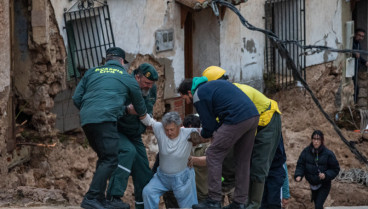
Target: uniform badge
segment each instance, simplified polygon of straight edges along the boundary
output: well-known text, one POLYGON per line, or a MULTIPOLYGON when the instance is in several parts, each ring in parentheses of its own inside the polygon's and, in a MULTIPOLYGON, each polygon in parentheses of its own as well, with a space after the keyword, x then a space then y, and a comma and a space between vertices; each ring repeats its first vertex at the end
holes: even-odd
POLYGON ((145 74, 145 77, 149 78, 151 74, 152 73, 148 72, 145 74))

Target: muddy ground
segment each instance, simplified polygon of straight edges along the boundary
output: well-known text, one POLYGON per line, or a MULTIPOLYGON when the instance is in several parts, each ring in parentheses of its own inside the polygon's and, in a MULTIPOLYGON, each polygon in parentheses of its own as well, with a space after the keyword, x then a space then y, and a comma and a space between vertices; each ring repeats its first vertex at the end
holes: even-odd
MULTIPOLYGON (((22 164, 12 168, 7 176, 1 176, 2 180, 0 191, 0 206, 34 206, 57 205, 79 205, 84 194, 87 190, 93 174, 97 158, 93 151, 89 148, 84 137, 79 131, 67 134, 59 135, 57 139, 50 139, 49 143, 56 143, 56 147, 50 148, 31 146, 31 158, 22 164)), ((342 170, 357 169, 366 169, 367 167, 358 161, 347 147, 341 140, 332 127, 320 112, 312 100, 309 94, 299 87, 293 87, 269 96, 278 101, 282 112, 283 134, 288 159, 287 160, 290 182, 291 199, 288 208, 293 209, 313 208, 310 199, 309 185, 304 180, 300 183, 296 183, 292 178, 295 168, 297 159, 302 149, 310 143, 310 136, 314 129, 321 129, 325 134, 325 143, 336 155, 342 170)), ((340 78, 338 74, 332 73, 333 68, 312 68, 308 70, 307 78, 308 82, 328 114, 334 117, 338 109, 335 104, 335 98, 339 85, 340 78)), ((368 205, 368 186, 359 183, 339 181, 335 180, 325 206, 351 206, 368 205)), ((360 133, 356 133, 351 130, 342 128, 343 133, 348 140, 354 142, 363 155, 368 156, 368 141, 363 139, 360 133)), ((144 135, 143 139, 146 145, 151 167, 157 151, 156 142, 152 134, 148 133, 144 135)), ((132 184, 130 181, 124 198, 134 209, 134 197, 132 184)))

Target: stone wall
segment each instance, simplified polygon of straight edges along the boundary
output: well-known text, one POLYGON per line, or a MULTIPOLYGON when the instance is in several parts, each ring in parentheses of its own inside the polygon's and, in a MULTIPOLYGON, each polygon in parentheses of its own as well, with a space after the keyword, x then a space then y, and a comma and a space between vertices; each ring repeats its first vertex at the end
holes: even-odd
POLYGON ((364 110, 367 110, 368 108, 368 72, 365 70, 363 73, 362 71, 358 73, 358 79, 359 90, 357 102, 357 108, 364 110))
POLYGON ((30 1, 18 1, 13 4, 22 4, 27 8, 22 15, 26 16, 28 30, 24 32, 28 41, 26 47, 20 44, 24 42, 24 37, 18 34, 13 34, 18 44, 14 46, 16 53, 14 59, 15 64, 13 73, 14 79, 14 91, 17 98, 16 104, 20 114, 25 114, 32 117, 31 121, 28 121, 28 125, 32 126, 39 133, 41 137, 47 137, 55 135, 54 129, 56 117, 51 111, 54 105, 54 96, 65 87, 65 65, 66 53, 64 43, 55 19, 53 8, 49 1, 39 0, 34 0, 30 1))

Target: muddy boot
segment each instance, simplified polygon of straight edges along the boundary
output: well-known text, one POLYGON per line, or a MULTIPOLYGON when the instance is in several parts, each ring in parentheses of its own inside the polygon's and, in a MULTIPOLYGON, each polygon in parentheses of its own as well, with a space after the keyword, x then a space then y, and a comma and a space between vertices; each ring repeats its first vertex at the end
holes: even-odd
POLYGON ((119 197, 115 197, 111 198, 112 199, 106 201, 105 208, 110 209, 130 209, 130 206, 127 204, 123 202, 122 201, 119 197))
POLYGON ((220 201, 216 201, 209 198, 208 197, 205 201, 198 204, 193 205, 192 208, 195 209, 221 209, 221 205, 220 201))
POLYGON ((223 209, 245 209, 245 204, 238 203, 234 201, 234 202, 231 203, 227 206, 223 207, 223 209))
POLYGON ((250 187, 248 204, 246 208, 247 209, 258 209, 260 208, 263 195, 264 187, 264 183, 255 182, 251 182, 250 187))
POLYGON ((89 199, 86 197, 85 196, 81 204, 81 208, 88 209, 105 209, 104 205, 99 200, 95 199, 89 199))

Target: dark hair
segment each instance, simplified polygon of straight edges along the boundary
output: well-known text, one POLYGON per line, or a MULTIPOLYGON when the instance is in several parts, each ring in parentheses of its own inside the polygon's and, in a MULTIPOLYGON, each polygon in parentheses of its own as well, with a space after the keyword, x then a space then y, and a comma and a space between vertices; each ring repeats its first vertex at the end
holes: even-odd
POLYGON ((357 28, 356 30, 355 28, 355 34, 357 34, 359 32, 367 33, 366 32, 365 30, 361 28, 357 28))
POLYGON ((321 138, 322 145, 324 141, 324 136, 323 132, 319 130, 315 130, 312 134, 311 137, 312 140, 314 136, 317 135, 321 138))
POLYGON ((186 78, 188 79, 184 79, 179 86, 177 90, 177 92, 183 95, 188 95, 188 91, 190 91, 192 87, 192 78, 186 78))
POLYGON ((125 59, 122 58, 117 56, 111 55, 107 55, 106 58, 105 62, 106 60, 106 62, 111 60, 115 60, 120 62, 125 59))
POLYGON ((133 71, 133 74, 139 76, 137 77, 142 77, 143 75, 143 74, 139 67, 133 71))
POLYGON ((228 80, 229 78, 229 76, 224 74, 225 75, 223 75, 219 78, 216 80, 228 80))
POLYGON ((184 118, 183 125, 185 128, 200 128, 201 125, 200 120, 198 116, 194 114, 189 114, 191 115, 188 115, 184 118))

